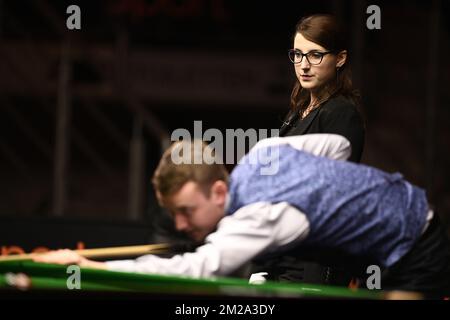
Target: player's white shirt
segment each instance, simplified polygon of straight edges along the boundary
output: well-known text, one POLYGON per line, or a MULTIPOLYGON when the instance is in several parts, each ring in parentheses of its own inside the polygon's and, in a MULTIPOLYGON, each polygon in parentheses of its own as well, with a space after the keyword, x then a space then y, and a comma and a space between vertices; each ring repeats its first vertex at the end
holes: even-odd
MULTIPOLYGON (((107 261, 108 270, 148 273, 187 275, 197 277, 209 277, 229 274, 259 254, 273 250, 293 242, 300 241, 306 237, 309 231, 309 224, 306 216, 297 209, 285 202, 275 204, 259 202, 241 208, 232 215, 224 217, 219 223, 217 231, 209 235, 205 240, 205 244, 199 247, 195 252, 177 255, 169 259, 159 257, 152 255, 146 255, 134 260, 107 261)), ((253 149, 284 144, 288 144, 297 149, 338 160, 344 160, 348 158, 351 152, 350 143, 344 137, 331 134, 313 134, 309 135, 271 138, 262 140, 255 145, 253 149)))

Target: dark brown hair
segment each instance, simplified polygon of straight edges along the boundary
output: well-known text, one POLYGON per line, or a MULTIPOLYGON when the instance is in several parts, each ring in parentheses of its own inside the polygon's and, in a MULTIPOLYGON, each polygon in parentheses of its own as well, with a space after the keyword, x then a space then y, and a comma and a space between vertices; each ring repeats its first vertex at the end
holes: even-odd
MULTIPOLYGON (((336 54, 347 49, 347 59, 343 66, 336 70, 336 77, 324 86, 318 96, 318 105, 322 104, 334 96, 341 95, 351 100, 355 105, 359 106, 359 95, 357 91, 353 90, 352 85, 352 81, 350 65, 350 56, 348 52, 345 33, 342 25, 338 23, 337 19, 333 15, 323 14, 315 14, 301 19, 297 24, 294 36, 299 33, 308 40, 318 44, 325 48, 326 50, 331 51, 336 54)), ((290 103, 291 109, 288 118, 296 113, 302 114, 306 109, 310 102, 310 93, 301 87, 299 80, 297 79, 291 94, 291 99, 290 103)))

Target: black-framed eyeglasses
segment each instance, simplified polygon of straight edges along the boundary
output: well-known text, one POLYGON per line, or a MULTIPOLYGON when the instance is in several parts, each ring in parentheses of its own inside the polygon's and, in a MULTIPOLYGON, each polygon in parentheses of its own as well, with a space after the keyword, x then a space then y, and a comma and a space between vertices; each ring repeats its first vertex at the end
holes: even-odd
POLYGON ((297 64, 301 63, 303 59, 305 56, 307 60, 310 65, 317 65, 321 63, 323 59, 324 56, 328 54, 333 53, 333 51, 319 52, 321 51, 311 51, 306 53, 302 53, 300 50, 296 49, 290 49, 288 52, 289 58, 292 63, 297 64))

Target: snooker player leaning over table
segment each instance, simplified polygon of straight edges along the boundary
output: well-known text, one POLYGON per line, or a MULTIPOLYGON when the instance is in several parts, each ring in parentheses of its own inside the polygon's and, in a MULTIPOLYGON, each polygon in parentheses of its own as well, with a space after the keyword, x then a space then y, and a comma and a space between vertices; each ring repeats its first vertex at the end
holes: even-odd
POLYGON ((404 180, 400 174, 389 174, 371 167, 344 161, 351 153, 349 142, 342 136, 330 134, 312 134, 262 140, 242 159, 232 172, 228 183, 228 174, 222 164, 214 163, 213 150, 201 142, 175 142, 164 154, 154 174, 153 181, 158 199, 172 214, 177 228, 203 244, 194 252, 177 255, 169 259, 148 255, 132 260, 97 262, 86 259, 69 250, 56 251, 37 257, 35 261, 68 264, 77 263, 82 266, 120 271, 211 277, 228 275, 257 256, 273 252, 281 254, 286 250, 301 249, 304 245, 339 250, 353 256, 367 256, 382 268, 381 289, 392 289, 418 291, 434 297, 448 295, 450 290, 450 246, 436 215, 429 207, 424 191, 404 180), (276 165, 275 171, 265 171, 268 157, 272 159, 271 165, 276 165), (184 163, 179 159, 184 156, 184 163))

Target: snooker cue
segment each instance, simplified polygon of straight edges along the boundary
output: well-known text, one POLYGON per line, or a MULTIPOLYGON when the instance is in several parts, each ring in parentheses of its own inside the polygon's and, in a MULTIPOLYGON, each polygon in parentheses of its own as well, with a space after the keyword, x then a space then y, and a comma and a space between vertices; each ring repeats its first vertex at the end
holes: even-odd
MULTIPOLYGON (((93 249, 89 249, 73 250, 80 255, 86 258, 103 258, 107 257, 128 256, 135 256, 153 253, 160 253, 164 251, 169 248, 169 244, 153 244, 149 245, 125 246, 118 247, 98 248, 93 249)), ((14 255, 0 256, 0 262, 5 261, 10 261, 31 260, 33 257, 47 253, 46 251, 42 253, 38 253, 18 254, 14 255)))

